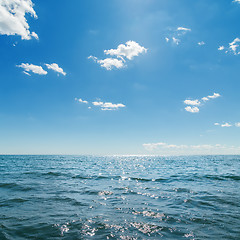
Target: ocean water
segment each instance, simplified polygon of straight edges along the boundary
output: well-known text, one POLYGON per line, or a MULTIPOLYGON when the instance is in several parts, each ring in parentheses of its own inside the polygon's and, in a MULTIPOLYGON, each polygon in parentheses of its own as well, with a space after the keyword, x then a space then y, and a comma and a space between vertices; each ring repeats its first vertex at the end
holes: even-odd
POLYGON ((0 240, 9 239, 13 240, 24 239, 52 240, 59 239, 173 239, 240 239, 240 156, 202 156, 180 157, 110 156, 0 156, 0 240))

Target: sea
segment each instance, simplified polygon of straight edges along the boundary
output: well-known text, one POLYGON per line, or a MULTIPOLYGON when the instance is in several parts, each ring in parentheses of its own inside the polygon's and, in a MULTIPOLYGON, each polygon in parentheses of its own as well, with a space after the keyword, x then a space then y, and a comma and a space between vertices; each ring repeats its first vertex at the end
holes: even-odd
POLYGON ((0 155, 0 240, 15 240, 34 239, 38 240, 113 239, 122 239, 126 240, 135 239, 212 239, 236 240, 240 238, 240 156, 180 156, 176 157, 144 156, 48 156, 44 155, 24 156, 0 155))

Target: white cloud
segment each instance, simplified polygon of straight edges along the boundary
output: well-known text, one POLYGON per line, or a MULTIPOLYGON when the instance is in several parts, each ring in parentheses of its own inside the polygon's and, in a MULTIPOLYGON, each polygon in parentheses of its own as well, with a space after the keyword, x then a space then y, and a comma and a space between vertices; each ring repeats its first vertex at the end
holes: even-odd
POLYGON ((64 70, 57 65, 59 64, 53 63, 51 64, 44 64, 48 67, 47 68, 59 73, 60 73, 65 76, 66 74, 66 72, 62 71, 64 70))
POLYGON ((29 72, 23 71, 23 73, 29 76, 31 76, 31 74, 27 73, 29 72))
POLYGON ((179 45, 180 41, 181 40, 174 37, 172 37, 173 43, 176 43, 174 44, 179 45))
POLYGON ((236 123, 235 124, 236 127, 240 127, 240 122, 238 122, 236 123))
POLYGON ((229 146, 218 144, 213 145, 211 144, 188 145, 181 145, 169 144, 162 142, 158 142, 160 143, 144 143, 143 146, 147 151, 152 152, 156 152, 169 155, 176 154, 209 154, 219 154, 230 153, 228 154, 236 153, 240 153, 240 147, 233 146, 229 146))
POLYGON ((217 98, 221 96, 219 93, 214 93, 214 94, 207 97, 208 98, 213 99, 217 98))
POLYGON ((118 69, 122 68, 126 66, 126 59, 131 60, 135 57, 142 53, 146 53, 147 51, 147 49, 142 46, 140 46, 137 42, 133 41, 127 41, 126 44, 120 44, 117 48, 117 49, 104 50, 104 54, 114 56, 117 58, 113 58, 97 59, 99 58, 93 56, 89 56, 88 59, 92 59, 99 64, 100 64, 100 66, 108 70, 112 70, 114 67, 118 69))
POLYGON ((31 33, 29 30, 29 26, 25 17, 25 14, 29 13, 29 14, 35 18, 37 18, 37 16, 33 8, 33 4, 31 0, 1 0, 0 3, 0 34, 3 35, 20 35, 22 39, 28 40, 32 38, 33 37, 37 39, 38 39, 38 35, 34 32, 31 33))
POLYGON ((179 27, 178 26, 177 31, 191 31, 191 29, 183 27, 179 27))
POLYGON ((215 93, 212 95, 210 95, 206 97, 204 97, 201 99, 205 102, 210 100, 211 99, 217 98, 221 96, 219 93, 215 93))
POLYGON ((84 100, 80 99, 82 98, 77 99, 79 98, 75 98, 75 101, 79 101, 77 102, 88 104, 88 101, 84 100))
POLYGON ((158 142, 160 143, 149 143, 143 144, 143 146, 146 150, 151 151, 159 148, 166 149, 207 149, 218 148, 222 146, 218 144, 214 145, 205 144, 201 145, 181 145, 169 144, 162 142, 158 142))
POLYGON ((240 4, 240 0, 236 0, 232 1, 240 4))
POLYGON ((224 123, 226 124, 222 124, 221 127, 231 127, 232 125, 228 123, 224 123))
POLYGON ((124 64, 122 60, 111 58, 107 58, 105 59, 96 61, 100 64, 100 66, 107 69, 108 70, 112 70, 113 68, 114 67, 118 69, 123 68, 124 66, 124 64))
POLYGON ((225 47, 223 46, 219 46, 218 50, 221 51, 225 49, 225 47))
MULTIPOLYGON (((203 103, 197 99, 195 100, 186 99, 185 101, 184 99, 184 103, 187 105, 192 105, 190 106, 185 107, 185 110, 192 113, 196 113, 199 112, 199 108, 197 107, 190 107, 193 106, 199 106, 203 103)), ((212 95, 210 95, 206 97, 201 98, 202 101, 205 102, 210 100, 211 99, 217 98, 221 96, 220 95, 219 93, 215 93, 212 95)))
POLYGON ((185 110, 192 113, 198 113, 199 112, 199 108, 198 107, 194 107, 188 106, 184 108, 186 109, 185 110))
POLYGON ((240 41, 240 39, 239 38, 235 38, 233 42, 229 43, 229 47, 233 52, 235 55, 238 54, 240 54, 240 52, 237 52, 237 50, 239 46, 239 44, 238 44, 240 41))
POLYGON ((22 63, 21 65, 17 65, 17 67, 23 68, 26 75, 26 71, 27 73, 32 72, 36 74, 42 75, 46 75, 48 72, 46 71, 40 66, 35 65, 26 63, 22 63))
POLYGON ((110 110, 108 111, 114 110, 118 110, 120 108, 126 107, 125 105, 120 103, 116 104, 110 103, 112 102, 106 102, 96 101, 91 103, 95 106, 97 106, 101 107, 101 110, 110 110))
POLYGON ((117 47, 117 49, 104 50, 104 53, 107 55, 115 56, 120 57, 125 57, 130 60, 134 59, 132 58, 136 56, 137 56, 142 53, 146 53, 147 51, 147 49, 139 45, 137 42, 133 41, 127 41, 126 44, 127 45, 121 44, 117 47))
POLYGON ((198 43, 199 46, 205 45, 205 42, 203 41, 199 42, 198 43))
POLYGON ((166 143, 160 142, 158 143, 149 143, 143 144, 143 146, 146 150, 151 151, 158 148, 160 146, 166 146, 166 143))
POLYGON ((198 106, 202 103, 198 100, 190 100, 188 99, 183 102, 188 105, 193 105, 198 106))
POLYGON ((118 69, 123 68, 125 66, 123 61, 115 58, 108 58, 101 60, 102 59, 98 60, 96 57, 92 56, 89 56, 88 59, 92 59, 99 64, 100 64, 100 66, 108 70, 112 70, 114 67, 118 69))
POLYGON ((235 55, 239 55, 240 53, 240 47, 239 42, 240 44, 240 38, 236 38, 231 42, 230 42, 228 47, 221 46, 217 49, 219 50, 223 50, 226 48, 228 49, 224 52, 226 53, 231 52, 235 55))
POLYGON ((204 101, 208 101, 210 99, 207 97, 203 97, 202 100, 204 101))
MULTIPOLYGON (((182 40, 183 36, 187 33, 191 31, 191 29, 189 28, 181 27, 176 28, 178 29, 173 28, 175 29, 169 29, 170 31, 167 37, 165 37, 166 42, 171 42, 172 44, 179 45, 182 40)), ((199 43, 201 44, 204 42, 199 43)))
POLYGON ((91 103, 95 106, 101 106, 105 103, 101 102, 98 102, 96 101, 91 103))
POLYGON ((221 124, 217 123, 213 124, 216 126, 226 127, 230 127, 235 126, 236 127, 240 127, 240 122, 237 122, 233 125, 229 123, 225 123, 221 124))

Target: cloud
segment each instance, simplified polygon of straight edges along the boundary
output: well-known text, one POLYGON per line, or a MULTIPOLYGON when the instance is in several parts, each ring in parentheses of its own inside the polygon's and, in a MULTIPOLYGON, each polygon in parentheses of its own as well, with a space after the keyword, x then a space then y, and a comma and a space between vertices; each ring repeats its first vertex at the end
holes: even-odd
POLYGON ((229 48, 232 50, 235 55, 240 54, 240 52, 237 51, 239 46, 239 44, 238 44, 240 41, 240 39, 239 38, 235 38, 233 42, 229 43, 229 48))
POLYGON ((222 124, 221 127, 231 127, 232 125, 228 123, 224 123, 226 124, 222 124))
POLYGON ((193 105, 198 106, 202 103, 198 100, 185 100, 184 103, 188 105, 193 105))
POLYGON ((236 0, 232 1, 240 4, 240 0, 236 0))
POLYGON ((88 101, 84 100, 80 99, 82 98, 77 99, 79 98, 75 98, 75 101, 79 101, 77 102, 88 104, 88 101))
POLYGON ((191 31, 191 29, 189 28, 182 27, 178 27, 176 30, 175 28, 170 30, 170 32, 167 37, 165 37, 166 42, 171 42, 172 44, 179 45, 182 39, 182 36, 186 34, 186 33, 191 31))
MULTIPOLYGON (((97 101, 93 101, 91 104, 96 107, 100 107, 102 109, 100 110, 106 111, 119 110, 117 109, 122 108, 127 107, 124 104, 120 103, 115 104, 110 102, 97 101)), ((80 103, 89 104, 89 101, 84 100, 80 98, 75 98, 75 102, 76 101, 80 103)), ((89 109, 91 109, 90 105, 88 108, 89 109)))
POLYGON ((17 35, 21 36, 22 39, 28 40, 32 38, 33 37, 37 39, 38 39, 38 35, 34 32, 31 33, 29 30, 29 26, 26 17, 25 19, 25 14, 30 14, 32 17, 37 18, 37 16, 33 8, 33 4, 31 0, 1 0, 0 3, 0 34, 3 35, 17 35))
POLYGON ((29 72, 32 72, 36 74, 42 75, 46 75, 48 72, 46 71, 40 66, 35 65, 26 63, 21 63, 23 64, 19 65, 16 66, 24 69, 24 73, 29 75, 29 72))
POLYGON ((191 29, 183 27, 179 27, 178 26, 177 31, 191 31, 191 29))
POLYGON ((222 124, 218 123, 214 123, 215 126, 228 127, 233 127, 231 126, 240 127, 240 122, 238 122, 233 125, 229 123, 224 123, 222 124))
POLYGON ((199 42, 198 43, 199 46, 205 45, 205 42, 203 41, 199 42))
POLYGON ((112 70, 114 67, 118 69, 123 68, 125 66, 123 61, 118 59, 112 58, 108 58, 101 60, 102 59, 98 60, 96 57, 92 56, 89 56, 88 59, 92 59, 99 64, 101 64, 99 65, 107 70, 112 70))
POLYGON ((222 96, 218 93, 214 93, 213 95, 208 96, 208 98, 214 99, 219 97, 222 96))
POLYGON ((146 150, 151 151, 159 148, 166 149, 209 149, 217 147, 221 147, 220 146, 219 144, 215 145, 210 145, 206 144, 200 145, 181 145, 169 144, 162 142, 158 142, 160 143, 151 143, 143 144, 143 146, 146 150))
POLYGON ((143 146, 147 151, 151 152, 155 151, 164 154, 171 154, 169 155, 176 154, 196 154, 215 153, 217 154, 222 153, 231 153, 236 152, 240 153, 240 147, 233 146, 229 146, 218 144, 213 145, 211 144, 188 145, 181 145, 169 144, 162 142, 158 142, 160 143, 144 143, 143 146))
POLYGON ((221 50, 228 49, 224 52, 226 53, 231 52, 235 55, 239 55, 240 53, 240 48, 239 50, 240 44, 239 46, 240 40, 240 38, 236 38, 231 42, 230 42, 228 47, 222 46, 219 47, 218 50, 223 51, 221 50))
POLYGON ((112 102, 106 102, 96 101, 91 103, 95 106, 101 107, 101 110, 110 110, 108 111, 114 110, 118 110, 120 108, 126 107, 125 105, 120 103, 116 104, 110 103, 112 102))
POLYGON ((207 97, 203 97, 202 100, 204 101, 208 101, 210 99, 207 97))
POLYGON ((210 95, 206 97, 203 97, 202 100, 205 101, 205 102, 211 100, 209 99, 214 99, 219 97, 222 96, 218 93, 214 93, 213 95, 210 95))
POLYGON ((104 52, 107 56, 108 55, 119 57, 125 57, 130 60, 131 60, 136 56, 137 56, 142 53, 146 53, 147 51, 147 49, 139 45, 137 42, 133 41, 127 41, 125 45, 124 44, 120 44, 117 48, 117 49, 104 50, 104 52))
POLYGON ((173 43, 175 43, 176 45, 180 45, 178 44, 182 41, 181 40, 174 37, 172 37, 173 43))
POLYGON ((59 73, 60 73, 65 76, 66 74, 66 72, 62 71, 64 70, 57 65, 59 64, 53 63, 51 64, 44 64, 48 67, 47 68, 59 73))
POLYGON ((235 124, 236 127, 240 127, 240 122, 238 122, 236 123, 235 124))
POLYGON ((214 93, 213 95, 210 95, 206 97, 201 98, 201 99, 203 102, 203 103, 199 100, 198 99, 194 100, 192 100, 188 99, 184 100, 184 104, 188 105, 192 105, 190 106, 185 107, 185 110, 192 113, 196 113, 199 112, 199 108, 197 107, 190 107, 193 106, 199 106, 206 102, 207 101, 211 100, 209 99, 214 99, 219 97, 222 96, 218 93, 214 93))
POLYGON ((117 48, 117 49, 104 50, 104 54, 108 55, 115 56, 115 58, 111 58, 99 59, 97 57, 93 56, 89 56, 88 59, 92 59, 102 67, 108 70, 111 70, 115 68, 119 69, 124 67, 127 66, 126 63, 126 59, 129 60, 133 60, 134 57, 139 56, 139 54, 148 52, 147 51, 147 49, 139 45, 137 42, 133 41, 129 41, 124 45, 125 44, 120 44, 117 48))
POLYGON ((192 113, 198 113, 199 112, 199 108, 198 107, 194 107, 188 106, 184 108, 186 109, 185 110, 192 113))
POLYGON ((31 76, 31 74, 27 73, 29 72, 23 71, 23 73, 29 76, 31 76))

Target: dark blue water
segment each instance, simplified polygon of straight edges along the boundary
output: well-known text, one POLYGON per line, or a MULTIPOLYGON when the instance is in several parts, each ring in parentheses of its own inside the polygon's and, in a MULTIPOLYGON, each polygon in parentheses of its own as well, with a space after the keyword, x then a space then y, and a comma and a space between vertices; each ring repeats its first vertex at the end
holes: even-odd
POLYGON ((118 156, 106 157, 84 156, 0 156, 0 239, 41 239, 45 240, 64 239, 179 239, 240 239, 240 156, 206 156, 184 157, 134 157, 118 156))

